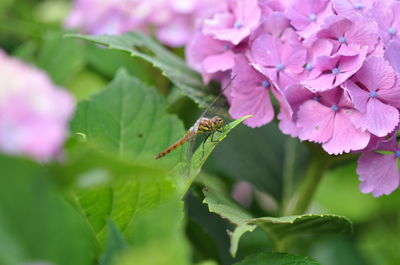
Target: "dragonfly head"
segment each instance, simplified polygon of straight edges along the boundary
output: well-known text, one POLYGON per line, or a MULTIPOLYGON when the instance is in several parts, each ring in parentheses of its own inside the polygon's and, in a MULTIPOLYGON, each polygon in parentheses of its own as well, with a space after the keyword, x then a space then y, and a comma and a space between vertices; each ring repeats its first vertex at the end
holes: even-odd
POLYGON ((217 130, 221 128, 223 124, 223 119, 221 117, 217 116, 216 116, 212 118, 212 126, 214 130, 217 130))

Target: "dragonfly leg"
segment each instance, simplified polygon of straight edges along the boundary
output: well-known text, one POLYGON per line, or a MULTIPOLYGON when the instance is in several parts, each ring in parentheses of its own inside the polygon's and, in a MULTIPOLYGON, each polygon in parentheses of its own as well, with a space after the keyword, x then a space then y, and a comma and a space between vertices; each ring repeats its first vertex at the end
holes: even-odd
POLYGON ((206 135, 204 133, 205 138, 202 145, 203 145, 203 158, 204 156, 204 145, 208 138, 209 138, 210 134, 206 135))
MULTIPOLYGON (((211 142, 219 142, 219 140, 213 140, 214 133, 213 131, 211 138, 211 142)), ((216 130, 219 132, 223 132, 224 131, 220 131, 216 130)))

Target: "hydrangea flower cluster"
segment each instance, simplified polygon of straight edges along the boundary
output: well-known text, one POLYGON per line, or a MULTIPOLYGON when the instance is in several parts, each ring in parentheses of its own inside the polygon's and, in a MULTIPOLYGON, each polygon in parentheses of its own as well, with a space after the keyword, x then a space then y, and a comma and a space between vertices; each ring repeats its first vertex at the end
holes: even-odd
POLYGON ((35 68, 25 63, 18 59, 10 57, 0 49, 0 152, 12 155, 27 155, 32 157, 39 161, 44 162, 56 157, 60 152, 68 132, 69 126, 69 120, 72 116, 75 108, 75 103, 73 97, 66 91, 53 84, 46 72, 35 68))
POLYGON ((400 93, 400 2, 392 0, 201 0, 130 0, 75 0, 73 10, 64 24, 69 27, 79 27, 89 34, 118 34, 131 30, 140 30, 154 34, 161 42, 170 46, 186 45, 186 60, 191 67, 201 73, 205 84, 214 78, 224 85, 235 75, 232 85, 224 92, 230 104, 230 113, 233 118, 239 118, 245 115, 255 115, 244 122, 251 127, 263 126, 273 120, 275 114, 271 99, 271 93, 281 106, 277 116, 282 133, 320 144, 327 153, 336 155, 351 152, 361 152, 357 171, 362 182, 360 188, 363 193, 371 193, 376 197, 390 193, 399 186, 399 172, 393 161, 400 157, 400 152, 394 145, 399 125, 400 93), (392 151, 392 163, 385 162, 389 156, 379 151, 392 151))
POLYGON ((279 126, 283 133, 305 140, 322 144, 323 149, 330 154, 339 154, 351 152, 363 152, 358 161, 357 172, 362 182, 360 186, 361 191, 376 197, 393 192, 399 186, 399 173, 396 160, 400 157, 400 148, 395 144, 399 123, 400 95, 400 2, 395 1, 351 0, 315 0, 283 1, 261 0, 226 0, 226 8, 205 19, 186 48, 186 54, 189 65, 201 73, 205 82, 213 78, 225 83, 235 75, 232 85, 225 93, 230 103, 230 114, 234 119, 251 114, 255 116, 244 121, 249 127, 258 127, 266 124, 274 118, 274 111, 270 97, 270 91, 280 104, 279 126), (383 154, 379 151, 389 151, 393 155, 383 154))
POLYGON ((144 1, 140 0, 74 0, 72 10, 64 22, 65 28, 78 28, 85 33, 95 35, 103 34, 118 35, 130 31, 139 30, 149 33, 154 33, 158 40, 164 44, 173 47, 177 47, 185 45, 192 37, 195 31, 199 26, 202 19, 207 17, 225 5, 224 1, 214 0, 148 0, 144 1))

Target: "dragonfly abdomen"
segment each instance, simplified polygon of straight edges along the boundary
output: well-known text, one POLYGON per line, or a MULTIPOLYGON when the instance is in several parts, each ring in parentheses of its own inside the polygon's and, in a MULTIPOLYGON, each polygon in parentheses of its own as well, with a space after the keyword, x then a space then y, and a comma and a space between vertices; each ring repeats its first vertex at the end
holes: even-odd
POLYGON ((193 128, 190 128, 186 134, 179 140, 175 143, 167 148, 156 156, 153 158, 156 159, 160 158, 168 154, 179 147, 180 146, 187 142, 190 139, 194 137, 194 135, 193 128))

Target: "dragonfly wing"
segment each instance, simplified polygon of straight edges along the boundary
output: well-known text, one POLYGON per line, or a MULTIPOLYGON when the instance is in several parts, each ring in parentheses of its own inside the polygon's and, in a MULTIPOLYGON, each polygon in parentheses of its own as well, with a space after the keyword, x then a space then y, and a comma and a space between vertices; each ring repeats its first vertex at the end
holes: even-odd
POLYGON ((189 139, 185 146, 183 147, 181 151, 182 171, 182 175, 186 180, 190 178, 190 175, 191 161, 195 147, 196 137, 192 137, 194 138, 189 139))

